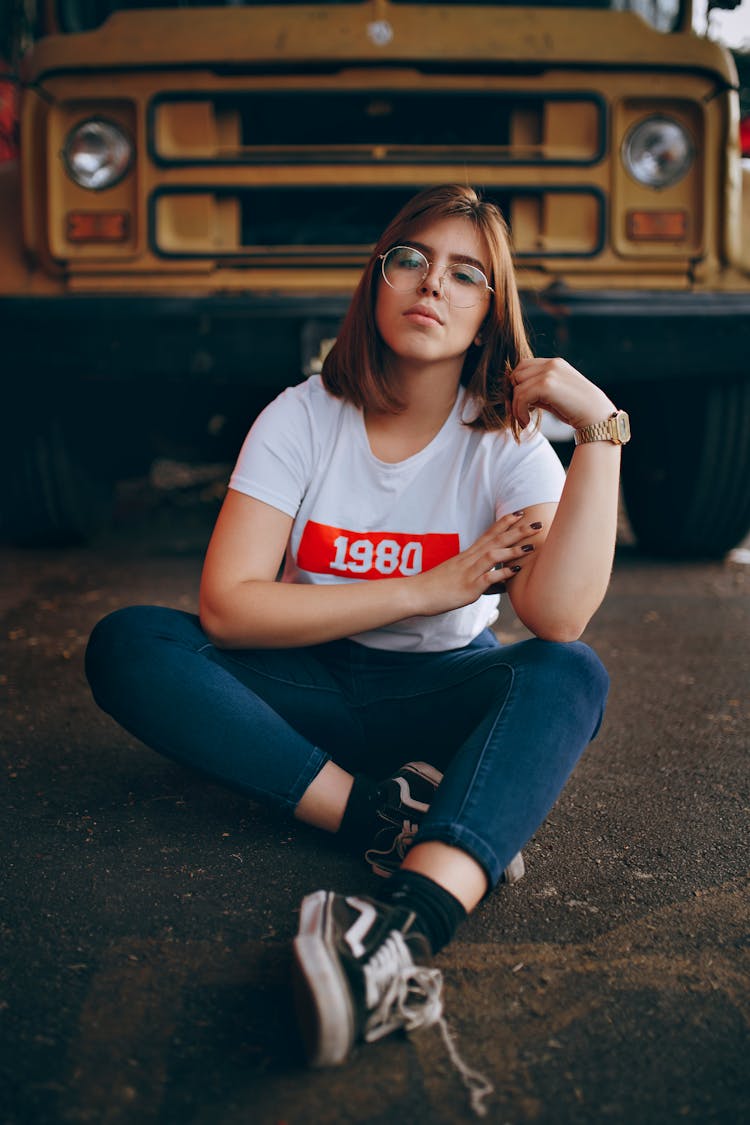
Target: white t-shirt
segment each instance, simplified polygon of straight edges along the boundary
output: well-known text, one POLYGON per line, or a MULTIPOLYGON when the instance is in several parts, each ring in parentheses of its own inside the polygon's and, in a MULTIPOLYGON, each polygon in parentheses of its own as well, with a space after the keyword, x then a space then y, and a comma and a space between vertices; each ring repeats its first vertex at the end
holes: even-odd
MULTIPOLYGON (((468 547, 500 516, 534 504, 559 500, 565 472, 547 440, 539 433, 525 433, 518 444, 508 430, 485 432, 462 425, 462 418, 472 418, 473 402, 461 387, 453 410, 437 435, 419 452, 399 463, 385 463, 372 454, 361 410, 327 392, 319 376, 283 391, 258 417, 245 440, 229 483, 231 488, 265 502, 295 518, 281 581, 316 584, 378 580, 414 574, 432 567, 468 547)), ((406 651, 439 651, 463 647, 498 617, 499 596, 482 594, 473 604, 435 616, 415 616, 350 638, 370 647, 406 651)))

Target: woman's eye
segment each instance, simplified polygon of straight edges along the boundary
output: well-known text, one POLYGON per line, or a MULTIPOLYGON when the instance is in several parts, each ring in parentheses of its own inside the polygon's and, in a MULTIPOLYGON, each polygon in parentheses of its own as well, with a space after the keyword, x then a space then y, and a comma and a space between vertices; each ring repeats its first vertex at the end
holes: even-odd
POLYGON ((412 255, 400 257, 397 262, 398 266, 401 268, 409 270, 417 270, 425 268, 423 260, 418 257, 412 255))
POLYGON ((451 270, 451 278, 458 283, 465 286, 475 286, 480 284, 480 277, 473 271, 460 267, 451 270))

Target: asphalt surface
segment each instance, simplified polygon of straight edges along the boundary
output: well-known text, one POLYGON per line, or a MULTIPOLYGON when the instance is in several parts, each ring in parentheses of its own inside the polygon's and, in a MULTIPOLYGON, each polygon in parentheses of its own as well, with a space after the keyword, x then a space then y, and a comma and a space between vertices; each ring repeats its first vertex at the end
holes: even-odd
MULTIPOLYGON (((473 1120, 466 1096, 437 1028, 357 1049, 347 1066, 312 1073, 304 1067, 290 1002, 290 947, 302 895, 323 886, 349 892, 377 890, 375 878, 322 834, 288 823, 162 759, 119 730, 91 701, 81 667, 88 630, 108 609, 143 601, 195 608, 201 558, 217 505, 208 487, 124 505, 118 525, 91 548, 46 552, 0 548, 0 735, 2 868, 0 872, 0 1120, 6 1125, 89 1122, 110 1125, 259 1125, 449 1123, 473 1120)), ((527 877, 515 887, 500 889, 478 909, 437 962, 444 974, 446 1014, 462 1056, 494 1083, 485 1120, 502 1125, 651 1125, 750 1122, 750 1059, 748 681, 750 658, 750 578, 746 567, 726 563, 667 565, 643 558, 623 541, 607 600, 585 635, 610 669, 613 685, 606 723, 544 826, 526 850, 527 877)), ((519 638, 523 631, 507 606, 498 627, 502 638, 519 638)))

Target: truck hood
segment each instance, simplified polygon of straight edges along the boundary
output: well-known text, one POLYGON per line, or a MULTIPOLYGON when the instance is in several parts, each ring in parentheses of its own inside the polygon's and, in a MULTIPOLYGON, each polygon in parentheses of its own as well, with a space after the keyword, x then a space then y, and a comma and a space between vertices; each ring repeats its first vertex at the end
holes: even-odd
POLYGON ((392 38, 381 47, 370 34, 373 5, 329 5, 205 8, 117 11, 95 31, 51 36, 38 40, 25 59, 24 79, 33 82, 56 73, 140 68, 256 68, 323 65, 392 66, 435 64, 444 70, 470 65, 484 69, 570 67, 707 71, 732 86, 737 86, 736 68, 729 52, 715 43, 690 33, 659 34, 633 13, 581 9, 585 24, 565 10, 532 7, 418 6, 382 7, 392 30, 392 38))

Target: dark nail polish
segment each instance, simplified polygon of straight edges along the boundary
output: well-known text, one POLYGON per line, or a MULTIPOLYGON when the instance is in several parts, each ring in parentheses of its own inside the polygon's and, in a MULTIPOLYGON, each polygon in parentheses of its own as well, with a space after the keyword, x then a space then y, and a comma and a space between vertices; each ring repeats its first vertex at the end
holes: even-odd
POLYGON ((514 565, 510 567, 510 569, 513 573, 517 573, 521 571, 522 567, 519 565, 514 565))
POLYGON ((519 510, 512 513, 515 516, 520 516, 524 515, 524 511, 523 510, 519 510))
POLYGON ((534 522, 530 524, 531 529, 538 530, 542 528, 542 523, 540 522, 534 522))
POLYGON ((526 552, 530 552, 534 550, 534 545, 532 544, 526 544, 521 547, 522 551, 526 552))

